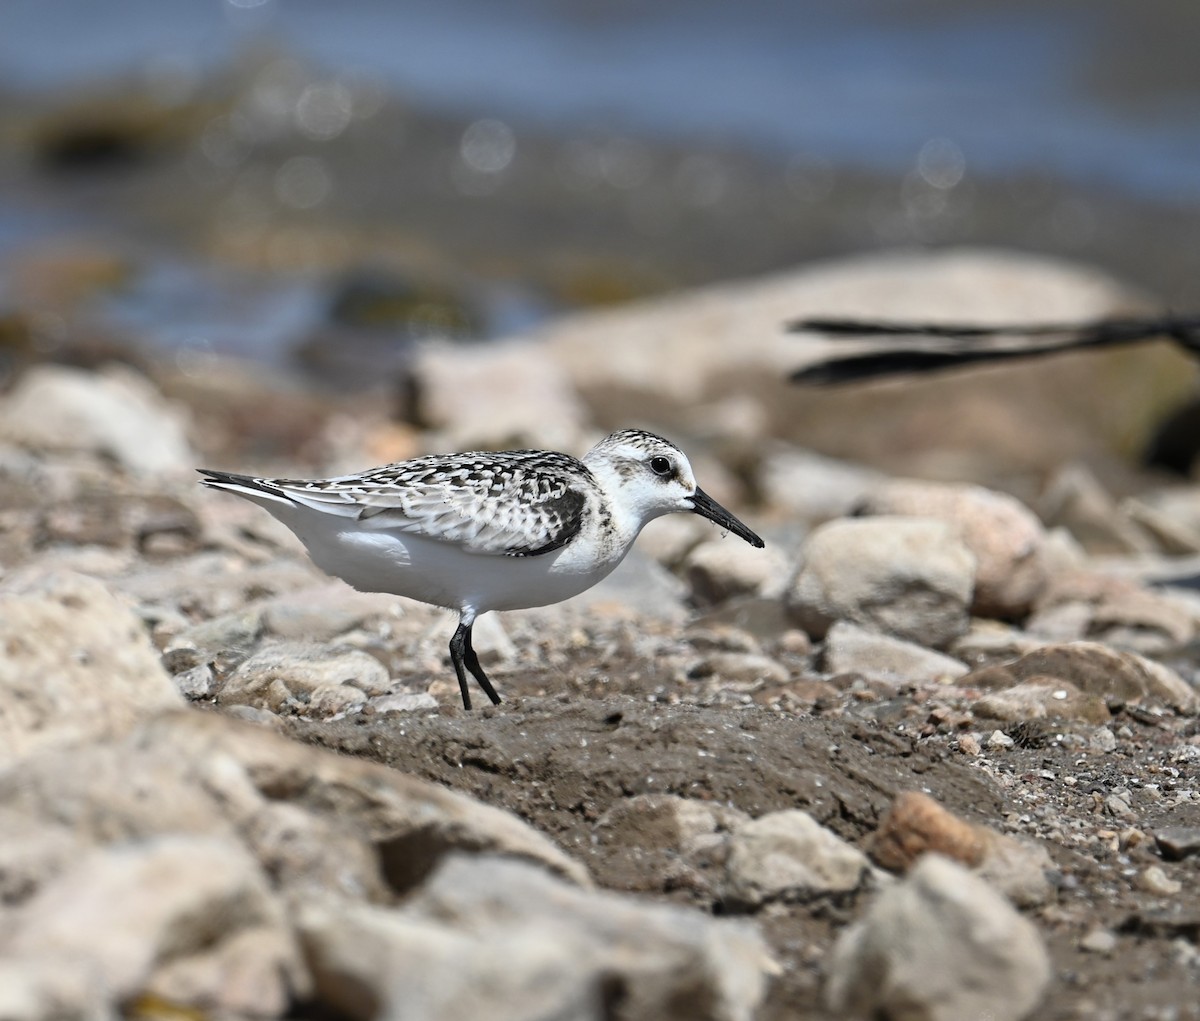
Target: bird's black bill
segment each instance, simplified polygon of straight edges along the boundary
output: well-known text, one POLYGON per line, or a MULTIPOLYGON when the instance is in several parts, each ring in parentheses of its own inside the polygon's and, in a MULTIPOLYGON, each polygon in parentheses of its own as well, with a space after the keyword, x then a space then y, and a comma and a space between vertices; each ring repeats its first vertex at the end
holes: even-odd
POLYGON ((693 511, 701 516, 711 520, 722 528, 737 535, 756 548, 762 548, 766 545, 763 540, 702 490, 697 488, 691 498, 693 511))

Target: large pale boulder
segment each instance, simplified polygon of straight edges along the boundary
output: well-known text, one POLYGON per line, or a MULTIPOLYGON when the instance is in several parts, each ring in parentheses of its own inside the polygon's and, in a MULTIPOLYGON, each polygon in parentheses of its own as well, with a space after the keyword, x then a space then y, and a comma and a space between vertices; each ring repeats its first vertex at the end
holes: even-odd
POLYGON ((807 265, 751 280, 727 283, 552 321, 539 334, 604 424, 622 422, 632 408, 649 408, 664 426, 703 430, 710 425, 712 401, 753 403, 759 436, 785 438, 828 455, 862 461, 896 473, 984 480, 984 471, 1042 471, 1102 442, 1129 444, 1128 422, 1151 421, 1144 406, 1146 387, 1133 392, 1115 361, 1137 361, 1140 378, 1153 377, 1155 399, 1165 411, 1191 386, 1186 358, 1169 350, 1063 355, 1049 368, 1045 360, 907 380, 901 385, 801 390, 787 381, 791 371, 829 350, 829 341, 784 332, 784 323, 807 316, 978 323, 1071 322, 1129 313, 1145 299, 1097 269, 1021 252, 962 248, 882 252, 807 265))
POLYGON ((976 562, 954 527, 934 519, 879 516, 872 518, 834 520, 818 527, 809 536, 802 550, 801 560, 784 598, 793 620, 813 637, 821 638, 836 621, 845 620, 929 647, 943 647, 967 630, 976 562))

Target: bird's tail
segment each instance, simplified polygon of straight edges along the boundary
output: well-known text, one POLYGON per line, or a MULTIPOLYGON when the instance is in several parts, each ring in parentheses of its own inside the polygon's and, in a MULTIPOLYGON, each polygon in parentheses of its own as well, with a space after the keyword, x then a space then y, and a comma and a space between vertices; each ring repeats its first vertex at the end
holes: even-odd
POLYGON ((294 507, 296 503, 267 481, 250 476, 202 468, 196 470, 205 477, 199 483, 207 487, 231 492, 265 506, 271 503, 294 507))

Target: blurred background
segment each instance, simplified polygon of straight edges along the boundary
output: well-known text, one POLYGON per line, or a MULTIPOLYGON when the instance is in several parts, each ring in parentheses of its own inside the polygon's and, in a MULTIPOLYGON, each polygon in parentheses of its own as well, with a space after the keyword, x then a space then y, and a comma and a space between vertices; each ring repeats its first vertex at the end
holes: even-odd
POLYGON ((833 6, 773 0, 658 0, 654 4, 590 0, 365 0, 336 4, 312 0, 6 0, 0 12, 0 347, 9 376, 24 359, 131 348, 188 362, 206 354, 237 354, 310 377, 335 390, 369 386, 403 364, 410 342, 434 336, 469 342, 524 332, 561 314, 881 249, 991 244, 1082 261, 1141 289, 1153 307, 1200 308, 1200 63, 1200 7, 1191 0, 970 0, 854 0, 833 6))

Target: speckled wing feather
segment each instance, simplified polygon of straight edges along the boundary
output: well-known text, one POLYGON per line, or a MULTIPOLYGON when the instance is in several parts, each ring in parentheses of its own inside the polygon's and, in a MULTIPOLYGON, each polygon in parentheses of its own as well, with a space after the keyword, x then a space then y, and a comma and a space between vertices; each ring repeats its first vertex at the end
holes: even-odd
POLYGON ((543 451, 509 451, 427 456, 374 469, 359 474, 323 480, 260 480, 293 501, 326 512, 352 515, 371 528, 393 529, 453 544, 469 552, 489 555, 534 556, 561 548, 580 532, 588 492, 595 484, 587 467, 571 456, 543 451))

